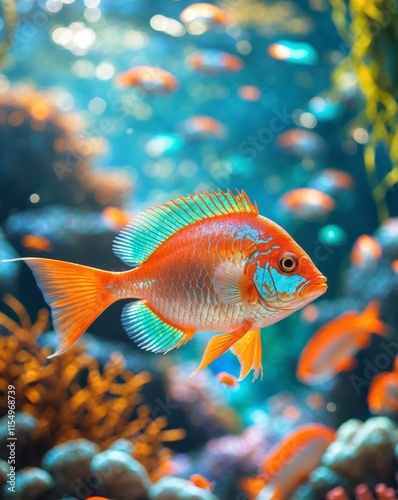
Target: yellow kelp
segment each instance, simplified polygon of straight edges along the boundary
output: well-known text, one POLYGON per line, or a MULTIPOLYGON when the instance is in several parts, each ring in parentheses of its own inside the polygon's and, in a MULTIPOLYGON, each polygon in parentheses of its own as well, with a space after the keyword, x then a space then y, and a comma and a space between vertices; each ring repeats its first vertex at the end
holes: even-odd
POLYGON ((330 0, 333 8, 332 16, 338 30, 343 39, 350 47, 350 53, 338 66, 333 75, 337 86, 347 72, 354 72, 361 90, 365 97, 365 109, 362 117, 370 129, 369 139, 365 147, 364 156, 365 167, 377 208, 380 222, 389 216, 386 200, 386 193, 398 183, 398 121, 397 116, 398 78, 398 61, 396 52, 398 45, 398 10, 396 4, 388 0, 348 0, 348 4, 343 0, 330 0), (390 171, 380 180, 376 167, 376 149, 379 144, 384 145, 389 154, 392 166, 390 171))
POLYGON ((12 43, 12 39, 15 33, 18 21, 18 16, 17 11, 16 0, 2 0, 0 3, 0 18, 3 17, 5 26, 4 29, 4 34, 3 38, 0 43, 0 64, 2 63, 4 58, 5 58, 12 43))

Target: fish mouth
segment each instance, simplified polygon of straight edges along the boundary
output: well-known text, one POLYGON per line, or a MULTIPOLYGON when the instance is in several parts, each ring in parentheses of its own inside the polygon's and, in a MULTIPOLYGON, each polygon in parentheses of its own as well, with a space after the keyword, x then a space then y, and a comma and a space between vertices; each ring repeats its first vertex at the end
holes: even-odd
POLYGON ((308 283, 306 287, 303 288, 300 295, 308 296, 313 297, 317 297, 325 293, 328 287, 326 283, 327 279, 325 276, 321 275, 314 280, 308 283))

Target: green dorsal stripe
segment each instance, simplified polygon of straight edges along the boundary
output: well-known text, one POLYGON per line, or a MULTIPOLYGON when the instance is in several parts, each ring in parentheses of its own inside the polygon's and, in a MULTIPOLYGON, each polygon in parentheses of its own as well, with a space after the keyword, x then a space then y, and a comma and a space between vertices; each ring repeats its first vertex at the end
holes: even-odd
POLYGON ((128 265, 138 265, 144 262, 161 244, 180 230, 196 222, 209 218, 238 213, 258 214, 257 205, 252 204, 245 193, 237 191, 236 196, 229 190, 225 192, 220 191, 179 198, 178 199, 148 210, 136 216, 128 225, 115 239, 113 247, 114 253, 128 265))

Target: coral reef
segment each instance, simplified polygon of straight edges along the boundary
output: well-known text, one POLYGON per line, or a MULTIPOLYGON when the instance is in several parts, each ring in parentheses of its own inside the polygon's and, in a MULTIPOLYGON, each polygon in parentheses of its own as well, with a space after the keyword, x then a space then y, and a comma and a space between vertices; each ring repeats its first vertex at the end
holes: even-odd
POLYGON ((19 323, 0 312, 0 326, 7 334, 0 335, 0 348, 2 355, 0 366, 0 413, 5 414, 7 407, 7 385, 14 385, 16 394, 16 410, 31 416, 19 415, 20 422, 26 422, 16 430, 21 436, 20 446, 21 452, 19 467, 37 466, 45 453, 53 447, 68 441, 83 438, 90 440, 103 450, 120 438, 134 442, 133 455, 146 469, 150 475, 157 473, 162 456, 163 442, 181 439, 184 434, 181 430, 165 430, 166 417, 152 416, 150 408, 142 403, 141 389, 150 379, 149 373, 143 372, 136 375, 125 369, 125 362, 121 353, 113 352, 101 372, 97 360, 85 352, 81 344, 74 345, 66 354, 49 360, 45 359, 52 351, 37 344, 37 337, 47 326, 48 310, 40 310, 37 321, 32 325, 25 308, 13 297, 5 295, 4 300, 19 318, 19 323))
POLYGON ((29 210, 14 214, 8 217, 3 226, 8 240, 20 256, 47 256, 51 254, 52 258, 63 260, 73 253, 74 259, 80 262, 90 262, 92 266, 103 267, 111 265, 117 265, 118 260, 110 251, 115 232, 110 229, 100 212, 84 211, 77 208, 70 208, 58 205, 29 210), (26 246, 26 238, 30 235, 34 235, 48 242, 48 248, 37 246, 26 246), (104 250, 98 253, 98 249, 104 250))
POLYGON ((2 262, 3 260, 16 258, 18 255, 13 248, 8 242, 4 234, 0 228, 0 263, 1 261, 0 270, 0 294, 3 290, 3 292, 13 290, 18 276, 19 270, 19 262, 2 262))
POLYGON ((121 500, 138 500, 146 497, 151 483, 144 467, 138 462, 124 452, 115 450, 108 450, 96 455, 92 460, 90 466, 92 473, 102 477, 102 487, 108 496, 112 497, 116 497, 121 500))
POLYGON ((19 500, 34 500, 41 497, 49 492, 54 485, 54 481, 50 474, 44 470, 34 467, 28 467, 16 473, 16 490, 15 494, 10 494, 9 497, 19 500))
POLYGON ((338 494, 344 495, 344 487, 350 495, 357 494, 364 490, 364 485, 376 494, 376 499, 379 490, 380 498, 396 498, 381 496, 381 490, 377 488, 377 484, 387 484, 389 489, 398 487, 396 476, 398 465, 397 447, 398 441, 398 430, 395 424, 387 417, 373 417, 364 422, 353 419, 349 420, 340 426, 337 432, 335 441, 331 443, 324 453, 322 459, 322 465, 314 470, 310 474, 307 485, 299 489, 296 493, 296 498, 307 498, 324 499, 328 492, 333 491, 328 498, 335 500, 345 500, 346 496, 338 496, 338 494))
MULTIPOLYGON (((369 488, 364 484, 359 485, 355 488, 354 493, 354 500, 397 500, 397 491, 393 488, 388 488, 384 483, 380 483, 375 486, 375 494, 374 496, 369 488)), ((341 487, 337 487, 327 493, 326 500, 349 500, 350 498, 347 492, 341 487)))
POLYGON ((151 500, 217 500, 217 498, 208 490, 200 488, 185 480, 180 478, 169 476, 159 481, 151 487, 149 498, 151 500))
POLYGON ((132 183, 128 174, 123 170, 104 171, 92 168, 94 156, 104 151, 104 142, 97 138, 84 137, 82 119, 77 115, 63 112, 54 105, 55 95, 38 91, 26 86, 19 86, 0 94, 0 149, 2 153, 0 161, 0 172, 2 179, 0 187, 0 221, 4 220, 12 210, 21 210, 59 203, 69 206, 81 206, 96 209, 106 204, 120 205, 131 191, 132 183))
POLYGON ((185 363, 170 368, 167 372, 167 390, 171 404, 177 405, 180 411, 184 412, 189 424, 187 431, 187 435, 193 440, 199 442, 218 436, 223 433, 235 432, 241 429, 242 425, 237 413, 228 405, 220 389, 220 385, 215 377, 210 370, 204 370, 195 375, 195 377, 188 377, 195 368, 194 363, 185 363))

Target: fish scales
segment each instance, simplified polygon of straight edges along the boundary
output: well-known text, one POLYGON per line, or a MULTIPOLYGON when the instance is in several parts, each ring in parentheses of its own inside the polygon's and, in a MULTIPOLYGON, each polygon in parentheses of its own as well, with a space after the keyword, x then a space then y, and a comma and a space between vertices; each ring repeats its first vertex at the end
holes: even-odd
POLYGON ((153 253, 151 257, 139 268, 139 273, 134 276, 134 281, 146 283, 145 287, 140 290, 140 298, 148 300, 156 311, 163 317, 177 325, 190 323, 193 328, 215 329, 220 331, 220 323, 225 327, 237 327, 253 308, 248 304, 240 304, 232 307, 220 301, 214 289, 214 271, 224 261, 231 261, 243 270, 246 262, 253 252, 256 242, 246 237, 235 239, 232 235, 240 228, 247 229, 247 223, 242 221, 242 214, 230 216, 223 222, 216 220, 199 222, 182 230, 168 240, 153 253))

